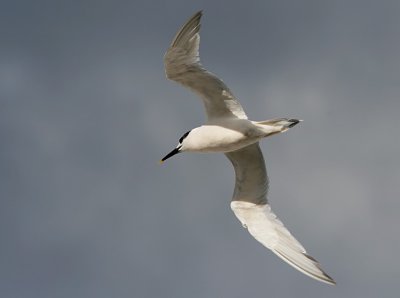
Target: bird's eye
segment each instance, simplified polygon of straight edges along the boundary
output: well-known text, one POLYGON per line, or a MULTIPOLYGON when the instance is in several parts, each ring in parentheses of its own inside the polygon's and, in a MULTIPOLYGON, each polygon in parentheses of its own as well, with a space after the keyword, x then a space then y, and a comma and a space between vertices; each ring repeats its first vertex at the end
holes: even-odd
POLYGON ((187 137, 190 132, 191 131, 187 131, 179 140, 179 143, 182 143, 185 138, 187 137))

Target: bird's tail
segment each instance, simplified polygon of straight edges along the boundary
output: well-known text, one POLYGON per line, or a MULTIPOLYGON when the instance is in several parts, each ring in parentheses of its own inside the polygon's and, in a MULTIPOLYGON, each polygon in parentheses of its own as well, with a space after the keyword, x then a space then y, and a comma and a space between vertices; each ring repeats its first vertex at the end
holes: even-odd
POLYGON ((295 119, 281 118, 277 118, 275 119, 266 120, 264 121, 255 122, 253 123, 262 127, 262 128, 268 132, 269 132, 268 135, 270 135, 287 131, 290 128, 298 124, 298 123, 304 121, 302 120, 295 119))

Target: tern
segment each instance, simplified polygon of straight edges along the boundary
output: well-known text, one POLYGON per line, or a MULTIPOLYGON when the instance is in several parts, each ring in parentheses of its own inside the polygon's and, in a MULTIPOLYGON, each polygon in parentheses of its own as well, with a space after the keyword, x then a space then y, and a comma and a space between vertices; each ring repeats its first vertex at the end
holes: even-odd
POLYGON ((165 71, 167 78, 177 82, 197 93, 203 100, 207 116, 206 123, 185 133, 179 140, 178 145, 160 161, 161 163, 178 153, 187 152, 223 152, 233 165, 236 176, 234 192, 230 206, 237 218, 253 237, 279 257, 298 270, 314 279, 329 284, 335 284, 334 280, 323 271, 319 263, 307 253, 303 246, 296 240, 272 211, 267 199, 267 194, 269 183, 263 155, 259 145, 260 140, 275 134, 281 133, 298 124, 301 120, 287 118, 283 118, 261 121, 249 121, 241 105, 226 85, 215 75, 208 71, 200 64, 199 53, 201 10, 192 16, 176 34, 164 57, 165 71))

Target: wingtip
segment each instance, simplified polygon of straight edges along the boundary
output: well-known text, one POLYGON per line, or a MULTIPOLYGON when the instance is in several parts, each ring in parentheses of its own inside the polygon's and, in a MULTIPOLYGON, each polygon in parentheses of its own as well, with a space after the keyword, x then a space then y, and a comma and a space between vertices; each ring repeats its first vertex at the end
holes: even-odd
POLYGON ((195 21, 199 23, 198 26, 200 26, 200 21, 203 15, 203 10, 200 10, 196 12, 189 20, 197 20, 195 21))
POLYGON ((327 283, 331 285, 336 286, 337 284, 335 280, 329 276, 327 275, 329 281, 327 283))
POLYGON ((199 10, 195 13, 193 15, 190 19, 197 17, 201 18, 203 14, 203 9, 202 9, 200 10, 199 10))
POLYGON ((321 267, 320 263, 314 258, 306 253, 303 254, 309 259, 314 262, 314 263, 321 272, 322 276, 320 276, 316 277, 316 279, 322 282, 328 283, 326 284, 336 285, 336 281, 324 271, 321 267))
POLYGON ((336 285, 336 281, 325 272, 321 269, 322 272, 325 278, 322 280, 326 281, 324 282, 331 285, 336 285))
POLYGON ((336 285, 336 281, 327 274, 324 272, 323 271, 324 278, 319 278, 315 280, 317 280, 323 282, 323 283, 335 286, 336 285))
POLYGON ((179 44, 183 42, 184 43, 189 37, 189 39, 199 32, 201 26, 200 22, 203 12, 203 10, 199 10, 190 17, 176 34, 170 47, 174 47, 179 46, 179 44))

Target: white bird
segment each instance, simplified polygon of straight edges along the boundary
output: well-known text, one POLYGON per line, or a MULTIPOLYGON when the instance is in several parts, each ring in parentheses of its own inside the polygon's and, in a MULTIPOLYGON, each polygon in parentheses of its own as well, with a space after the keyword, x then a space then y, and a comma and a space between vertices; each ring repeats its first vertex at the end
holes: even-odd
POLYGON ((241 105, 228 88, 219 78, 202 67, 199 60, 200 22, 203 11, 199 11, 189 19, 176 35, 164 58, 166 77, 179 83, 197 93, 202 99, 205 106, 207 117, 206 123, 185 133, 179 140, 178 146, 165 156, 161 161, 162 162, 176 154, 183 152, 224 152, 233 165, 236 175, 235 189, 231 203, 231 208, 241 223, 257 241, 275 253, 279 257, 303 273, 317 280, 334 285, 335 281, 324 272, 317 261, 307 254, 303 246, 296 240, 272 211, 267 201, 268 179, 264 159, 258 142, 263 138, 285 131, 299 123, 302 120, 282 118, 257 122, 248 119, 241 105))

